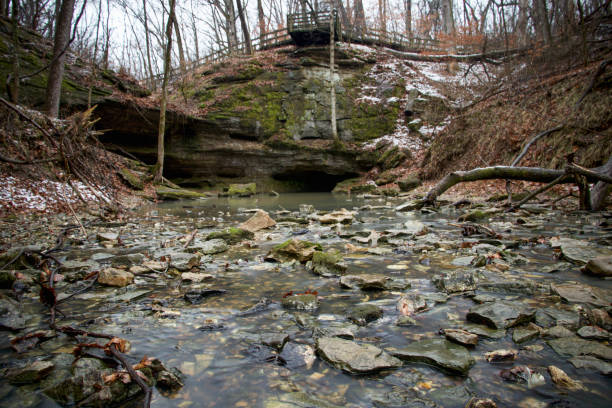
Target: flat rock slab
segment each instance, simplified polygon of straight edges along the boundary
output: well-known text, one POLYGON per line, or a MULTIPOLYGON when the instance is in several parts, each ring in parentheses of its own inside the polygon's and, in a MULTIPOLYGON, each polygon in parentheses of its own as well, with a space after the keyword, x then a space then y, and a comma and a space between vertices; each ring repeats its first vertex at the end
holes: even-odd
POLYGON ((316 349, 319 356, 330 363, 335 367, 354 374, 362 374, 371 373, 382 370, 400 367, 402 365, 401 361, 375 346, 368 344, 359 344, 352 341, 343 339, 336 337, 322 337, 317 339, 316 344, 316 349))
POLYGON ((600 257, 593 259, 589 260, 585 266, 582 271, 587 274, 602 277, 612 277, 612 256, 608 256, 606 257, 600 257))
POLYGON ((504 301, 497 301, 479 305, 471 308, 467 315, 467 320, 477 323, 484 324, 495 329, 504 329, 532 321, 535 316, 535 309, 529 308, 521 303, 504 301))
POLYGON ((569 359, 569 362, 575 367, 579 369, 590 369, 595 370, 599 372, 604 375, 612 375, 612 363, 607 362, 591 356, 577 356, 569 359))
POLYGON ((462 346, 443 339, 428 339, 414 342, 406 347, 392 352, 393 355, 404 361, 420 362, 432 365, 455 374, 459 374, 463 375, 467 373, 475 361, 467 349, 462 346))
POLYGON ((594 341, 585 340, 578 337, 566 337, 562 338, 549 340, 546 342, 559 354, 573 357, 580 356, 591 356, 605 360, 612 360, 612 348, 598 342, 594 341))
POLYGON ((271 397, 263 403, 263 408, 340 408, 340 406, 334 405, 325 401, 303 392, 293 392, 277 396, 271 397))
POLYGON ((211 255, 219 253, 226 251, 229 247, 227 243, 222 239, 216 238, 218 239, 213 239, 209 240, 197 245, 197 250, 205 255, 211 255))
POLYGON ((583 265, 590 261, 589 260, 604 256, 612 256, 612 250, 608 248, 602 247, 588 241, 568 238, 551 238, 551 244, 553 248, 560 248, 562 254, 565 259, 573 263, 583 265))
POLYGON ((551 284, 551 290, 565 301, 569 303, 582 303, 597 306, 608 306, 612 301, 612 291, 594 287, 585 284, 575 283, 563 283, 561 284, 551 284))
POLYGON ((358 288, 362 290, 382 290, 386 289, 387 281, 391 279, 385 275, 375 274, 364 274, 360 275, 346 275, 341 277, 339 281, 341 287, 348 288, 358 288))
POLYGON ((257 210, 257 212, 248 220, 238 226, 242 229, 249 231, 253 233, 263 229, 269 228, 275 226, 276 222, 270 217, 268 213, 262 210, 257 210))

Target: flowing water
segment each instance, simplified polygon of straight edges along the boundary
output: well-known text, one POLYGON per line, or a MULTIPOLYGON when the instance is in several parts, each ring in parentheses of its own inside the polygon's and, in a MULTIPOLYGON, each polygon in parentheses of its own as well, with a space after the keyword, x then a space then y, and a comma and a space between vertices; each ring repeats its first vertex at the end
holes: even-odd
MULTIPOLYGON (((273 229, 260 231, 249 245, 237 245, 220 254, 204 257, 200 269, 215 277, 197 287, 227 290, 224 294, 208 297, 193 305, 182 296, 191 287, 179 279, 153 274, 138 275, 132 289, 96 288, 70 300, 60 308, 67 317, 59 323, 123 337, 131 342, 130 356, 138 359, 144 355, 157 357, 168 367, 177 367, 184 375, 184 387, 173 394, 154 394, 152 407, 298 407, 335 405, 348 407, 417 406, 463 407, 471 395, 493 398, 500 407, 610 407, 610 379, 590 369, 577 369, 539 338, 518 345, 512 342, 512 328, 497 339, 483 337, 470 352, 476 362, 466 376, 455 376, 424 364, 405 362, 401 368, 367 375, 349 375, 317 357, 312 363, 295 367, 276 357, 276 351, 261 345, 261 335, 286 333, 293 343, 313 345, 313 328, 345 324, 347 309, 366 302, 383 308, 383 317, 355 330, 355 341, 374 345, 385 350, 399 349, 418 339, 440 337, 439 329, 465 327, 467 310, 477 304, 464 293, 442 294, 429 280, 434 274, 459 268, 466 257, 475 255, 469 247, 484 237, 463 237, 460 229, 453 225, 461 211, 446 207, 438 212, 396 212, 397 200, 352 198, 310 193, 235 199, 220 198, 203 201, 180 201, 142 209, 130 223, 117 228, 125 248, 105 248, 93 240, 61 253, 60 261, 97 259, 101 264, 121 252, 134 252, 158 259, 183 245, 176 240, 198 227, 195 246, 207 233, 243 222, 253 214, 245 209, 261 208, 277 219, 287 215, 308 217, 299 213, 301 204, 311 204, 317 212, 345 208, 358 211, 354 223, 336 228, 319 224, 280 223, 273 229), (410 283, 410 288, 373 291, 340 288, 337 278, 325 278, 314 274, 301 264, 264 262, 264 257, 272 247, 292 237, 319 243, 325 248, 342 251, 350 274, 383 273, 398 282, 410 283), (371 231, 397 230, 417 220, 429 230, 416 237, 403 237, 377 246, 386 250, 366 252, 347 252, 346 244, 368 247, 350 238, 365 236, 371 231), (430 309, 412 316, 418 324, 408 327, 397 326, 397 301, 403 293, 420 293, 434 300, 430 309), (320 306, 315 312, 297 312, 283 309, 280 303, 285 292, 318 291, 320 306), (500 371, 523 363, 544 374, 546 384, 534 387, 501 379, 500 371), (584 390, 567 392, 553 385, 545 369, 552 364, 562 369, 572 378, 582 381, 584 390), (514 362, 490 363, 483 358, 485 352, 508 348, 520 350, 514 362), (241 312, 265 297, 272 301, 265 310, 244 316, 241 312), (299 391, 319 401, 293 402, 283 397, 299 391)), ((561 235, 609 244, 611 230, 602 215, 564 214, 546 211, 540 214, 523 213, 518 224, 519 215, 495 215, 493 227, 503 234, 502 242, 511 248, 512 257, 505 260, 510 276, 542 284, 571 280, 610 290, 610 281, 583 275, 577 266, 560 260, 546 239, 561 235), (548 273, 556 265, 558 272, 548 273)), ((547 293, 538 294, 490 288, 476 292, 541 308, 560 304, 558 298, 547 293)), ((55 338, 20 356, 5 348, 0 356, 5 366, 19 360, 72 350, 65 338, 55 338)), ((3 383, 0 389, 0 406, 25 406, 22 389, 3 383)), ((34 395, 28 405, 46 407, 57 406, 34 385, 29 385, 28 392, 34 395)), ((44 327, 44 308, 32 297, 29 308, 41 314, 37 327, 44 327)), ((138 406, 138 400, 125 406, 138 406)))

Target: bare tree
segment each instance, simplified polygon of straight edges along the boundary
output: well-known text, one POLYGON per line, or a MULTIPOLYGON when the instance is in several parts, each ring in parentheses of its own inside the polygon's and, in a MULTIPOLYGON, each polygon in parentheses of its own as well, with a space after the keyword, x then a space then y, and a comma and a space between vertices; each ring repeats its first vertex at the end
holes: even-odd
POLYGON ((405 34, 409 36, 410 35, 412 34, 412 0, 404 0, 404 10, 405 30, 405 34))
POLYGON ((57 117, 59 113, 59 109, 62 79, 63 79, 65 58, 66 56, 65 52, 69 44, 71 27, 74 10, 75 0, 62 0, 58 17, 56 23, 53 56, 49 71, 46 96, 45 109, 49 116, 57 117))
POLYGON ((365 13, 362 0, 354 0, 354 21, 353 25, 356 33, 361 34, 365 33, 366 27, 365 13))
POLYGON ((165 149, 165 135, 167 96, 167 88, 171 67, 172 35, 172 29, 175 18, 175 0, 170 0, 169 10, 169 14, 166 27, 166 45, 164 53, 164 68, 162 86, 162 91, 160 105, 160 113, 158 133, 158 147, 156 169, 154 180, 155 183, 161 183, 163 176, 165 149))
POLYGON ((247 54, 251 55, 253 52, 251 42, 250 34, 245 12, 242 4, 240 0, 236 0, 236 4, 241 25, 242 32, 247 54))
POLYGON ((262 0, 257 0, 258 25, 259 29, 259 36, 265 35, 266 31, 265 15, 264 13, 262 0))

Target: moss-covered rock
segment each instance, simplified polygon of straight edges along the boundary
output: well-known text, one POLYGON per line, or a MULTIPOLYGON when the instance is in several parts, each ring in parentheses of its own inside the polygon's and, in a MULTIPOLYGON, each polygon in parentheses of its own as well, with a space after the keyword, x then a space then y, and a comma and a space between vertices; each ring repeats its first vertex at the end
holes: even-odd
POLYGON ((402 192, 406 192, 414 189, 420 186, 422 183, 418 176, 414 174, 411 174, 406 177, 402 179, 397 181, 398 186, 402 192))
POLYGON ((288 296, 282 299, 282 306, 288 309, 295 310, 305 310, 310 311, 318 309, 318 301, 316 295, 312 294, 297 294, 299 295, 288 296))
POLYGON ((248 197, 254 195, 256 192, 256 183, 249 183, 245 184, 231 184, 227 191, 228 196, 248 197))
POLYGON ((272 248, 272 249, 266 256, 266 260, 270 260, 280 262, 295 260, 304 263, 312 259, 313 256, 316 251, 321 251, 322 247, 318 244, 311 242, 294 239, 290 239, 286 241, 272 248))
POLYGON ((173 200, 188 199, 205 198, 209 196, 206 194, 197 192, 185 189, 175 189, 163 186, 158 186, 155 191, 158 197, 163 200, 173 200))
POLYGON ((122 168, 119 172, 119 174, 124 181, 132 188, 138 190, 144 190, 144 183, 142 179, 134 172, 126 168, 122 168))
POLYGON ((332 191, 332 193, 348 193, 350 192, 352 188, 360 183, 360 179, 358 178, 353 178, 345 180, 344 180, 336 184, 336 185, 332 191))
POLYGON ((313 253, 312 260, 309 265, 308 265, 313 272, 319 275, 329 277, 342 275, 347 271, 347 266, 340 253, 336 251, 332 252, 327 252, 317 251, 313 253))
POLYGON ((220 239, 224 240, 227 244, 235 244, 244 240, 253 238, 254 234, 252 232, 239 228, 231 227, 224 230, 220 231, 213 232, 207 235, 206 240, 220 239))
POLYGON ((382 185, 388 184, 393 182, 396 181, 399 176, 400 175, 396 172, 388 171, 384 171, 379 175, 375 181, 377 185, 381 186, 382 185))

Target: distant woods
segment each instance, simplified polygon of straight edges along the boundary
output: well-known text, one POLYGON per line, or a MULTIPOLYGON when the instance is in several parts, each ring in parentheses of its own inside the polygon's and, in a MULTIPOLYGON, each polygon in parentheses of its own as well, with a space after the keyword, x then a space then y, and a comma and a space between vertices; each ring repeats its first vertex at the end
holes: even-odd
MULTIPOLYGON (((345 30, 362 33, 373 30, 441 40, 452 52, 461 52, 462 45, 479 46, 483 52, 492 49, 509 49, 562 42, 569 38, 578 39, 578 47, 571 46, 571 52, 579 53, 584 62, 588 62, 590 47, 598 47, 598 41, 610 33, 596 30, 610 30, 601 21, 611 16, 610 0, 346 0, 177 0, 175 16, 172 22, 175 40, 171 48, 172 69, 187 70, 190 65, 216 50, 227 49, 233 55, 254 53, 255 39, 268 33, 284 29, 288 13, 307 13, 323 8, 335 8, 345 30)), ((134 76, 153 90, 164 71, 167 23, 170 12, 170 0, 0 0, 0 15, 20 27, 37 32, 53 43, 53 56, 47 56, 49 80, 47 111, 57 116, 59 91, 66 50, 76 53, 93 67, 108 68, 134 76)), ((18 95, 18 79, 32 73, 22 72, 16 57, 10 78, 5 78, 7 94, 18 95)))

